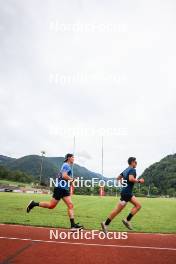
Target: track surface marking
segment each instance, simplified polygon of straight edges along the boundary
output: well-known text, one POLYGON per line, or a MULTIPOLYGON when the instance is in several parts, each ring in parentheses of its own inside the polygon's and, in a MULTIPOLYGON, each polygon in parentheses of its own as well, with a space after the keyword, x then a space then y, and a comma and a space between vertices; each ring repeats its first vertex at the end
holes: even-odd
POLYGON ((78 264, 86 263, 93 264, 106 264, 110 263, 125 264, 129 262, 132 264, 158 264, 176 264, 176 234, 140 234, 128 233, 128 238, 125 240, 120 239, 116 240, 100 239, 89 240, 81 239, 77 240, 72 238, 63 240, 55 239, 50 240, 50 230, 61 232, 62 231, 68 232, 68 230, 59 229, 12 225, 6 225, 2 224, 0 227, 0 263, 5 264, 23 264, 21 263, 30 264, 43 264, 47 263, 78 264))

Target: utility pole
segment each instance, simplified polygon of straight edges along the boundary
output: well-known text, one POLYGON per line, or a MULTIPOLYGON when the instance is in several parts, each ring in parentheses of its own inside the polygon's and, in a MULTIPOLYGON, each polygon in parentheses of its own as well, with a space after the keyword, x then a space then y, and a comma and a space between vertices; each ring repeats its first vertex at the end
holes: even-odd
MULTIPOLYGON (((75 154, 76 140, 74 135, 73 142, 73 155, 75 155, 75 154)), ((70 194, 73 195, 74 193, 74 185, 71 185, 70 188, 70 194)), ((72 169, 71 167, 72 171, 72 176, 74 179, 74 162, 72 165, 72 169)))
MULTIPOLYGON (((74 135, 73 142, 73 155, 75 155, 76 141, 76 139, 74 135)), ((73 163, 72 168, 72 177, 74 177, 74 168, 73 170, 74 165, 73 163)))
MULTIPOLYGON (((104 169, 104 146, 103 137, 102 135, 101 143, 102 147, 101 145, 101 169, 102 179, 103 181, 104 169)), ((104 196, 104 186, 100 186, 99 193, 100 197, 104 196)))
POLYGON ((41 157, 40 172, 40 184, 41 186, 42 178, 42 174, 43 166, 43 162, 44 156, 46 153, 43 149, 41 152, 42 156, 41 157))
POLYGON ((104 170, 104 146, 103 135, 102 138, 102 168, 101 175, 102 173, 102 178, 103 180, 104 170))
POLYGON ((73 142, 73 155, 75 155, 75 151, 76 143, 76 139, 74 135, 73 142))
POLYGON ((150 185, 149 183, 148 190, 148 198, 150 195, 150 185))

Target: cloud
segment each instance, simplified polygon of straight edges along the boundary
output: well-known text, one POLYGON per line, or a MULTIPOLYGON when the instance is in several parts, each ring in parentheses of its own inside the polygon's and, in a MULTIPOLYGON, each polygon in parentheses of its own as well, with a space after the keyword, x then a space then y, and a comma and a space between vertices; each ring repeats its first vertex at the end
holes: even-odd
MULTIPOLYGON (((73 151, 73 135, 54 133, 61 130, 67 131, 71 128, 92 130, 97 131, 101 128, 118 130, 123 128, 127 131, 126 135, 105 135, 104 140, 104 171, 106 175, 114 176, 120 167, 125 167, 128 156, 135 155, 139 161, 139 172, 143 171, 145 167, 172 152, 176 149, 175 142, 176 129, 175 118, 175 103, 176 93, 175 89, 176 45, 176 19, 175 15, 176 3, 172 1, 126 1, 100 1, 81 1, 73 2, 69 0, 63 2, 57 1, 32 1, 28 2, 7 0, 0 3, 0 113, 1 135, 0 140, 1 152, 6 155, 21 156, 30 153, 40 153, 40 149, 46 149, 48 156, 63 156, 68 152, 73 151), (49 28, 52 21, 59 24, 71 25, 72 30, 61 31, 49 28), (65 83, 51 82, 50 75, 68 78, 65 83), (76 23, 83 26, 84 30, 79 32, 74 32, 73 27, 76 23), (115 31, 106 29, 111 25, 115 25, 115 31), (89 30, 85 30, 89 25, 89 30)), ((80 162, 92 170, 101 171, 101 135, 97 133, 76 136, 76 150, 82 158, 80 162)))
POLYGON ((83 150, 76 153, 76 154, 79 158, 83 158, 89 160, 91 159, 91 155, 85 150, 83 150))

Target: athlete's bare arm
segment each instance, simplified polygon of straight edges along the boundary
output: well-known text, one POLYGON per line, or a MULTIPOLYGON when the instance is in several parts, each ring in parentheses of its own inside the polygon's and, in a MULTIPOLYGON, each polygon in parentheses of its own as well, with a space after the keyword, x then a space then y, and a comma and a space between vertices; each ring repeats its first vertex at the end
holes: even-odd
POLYGON ((118 175, 116 179, 118 183, 119 182, 122 183, 123 177, 122 175, 118 175))
POLYGON ((144 179, 143 178, 139 179, 136 179, 133 175, 129 175, 129 181, 135 183, 144 183, 144 179))
POLYGON ((124 177, 122 175, 118 175, 117 178, 117 180, 120 180, 124 177))
POLYGON ((66 173, 68 172, 64 172, 63 171, 62 176, 63 179, 71 182, 75 180, 66 173))

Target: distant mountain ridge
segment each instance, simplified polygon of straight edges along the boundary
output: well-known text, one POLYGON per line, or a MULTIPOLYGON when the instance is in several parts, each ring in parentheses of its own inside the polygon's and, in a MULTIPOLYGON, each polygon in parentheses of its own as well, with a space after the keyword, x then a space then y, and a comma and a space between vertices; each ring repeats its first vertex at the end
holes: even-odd
MULTIPOLYGON (((145 184, 140 188, 146 188, 149 192, 158 194, 159 195, 167 195, 171 196, 176 197, 176 154, 172 154, 174 155, 169 155, 162 159, 158 162, 156 162, 147 168, 145 170, 141 176, 145 178, 145 184)), ((0 154, 0 165, 12 171, 20 171, 32 176, 35 180, 39 180, 41 161, 41 156, 35 155, 28 155, 17 159, 1 155, 0 154)), ((43 164, 42 181, 48 183, 50 177, 55 177, 61 166, 64 160, 64 157, 44 157, 43 164)), ((74 177, 77 177, 85 179, 90 179, 94 178, 103 179, 106 181, 111 178, 102 177, 102 175, 91 171, 84 167, 74 164, 74 177)))
MULTIPOLYGON (((13 158, 2 155, 0 155, 0 165, 1 165, 13 171, 17 171, 18 170, 26 173, 33 176, 37 179, 39 179, 41 162, 41 156, 37 155, 29 155, 19 158, 13 158)), ((47 182, 50 177, 55 177, 57 173, 61 167, 64 161, 64 157, 44 157, 43 160, 43 164, 42 177, 45 182, 47 182)), ((74 164, 74 177, 83 177, 83 179, 87 179, 96 178, 102 179, 102 177, 102 175, 91 171, 84 167, 74 164)), ((106 178, 107 177, 103 177, 105 180, 106 178)))
POLYGON ((8 161, 16 160, 14 158, 8 157, 9 156, 0 155, 0 165, 5 165, 3 164, 10 162, 8 161))

